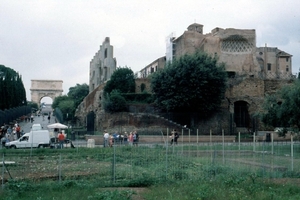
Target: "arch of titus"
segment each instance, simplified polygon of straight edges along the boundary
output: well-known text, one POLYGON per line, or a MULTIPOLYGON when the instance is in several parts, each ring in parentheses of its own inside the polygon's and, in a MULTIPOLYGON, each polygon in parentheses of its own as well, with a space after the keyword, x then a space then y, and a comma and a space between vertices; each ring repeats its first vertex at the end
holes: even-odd
POLYGON ((31 101, 37 103, 38 105, 40 104, 40 100, 44 97, 48 97, 52 98, 53 101, 55 97, 61 96, 63 91, 62 86, 63 81, 61 80, 31 80, 31 89, 30 87, 31 95, 31 101))

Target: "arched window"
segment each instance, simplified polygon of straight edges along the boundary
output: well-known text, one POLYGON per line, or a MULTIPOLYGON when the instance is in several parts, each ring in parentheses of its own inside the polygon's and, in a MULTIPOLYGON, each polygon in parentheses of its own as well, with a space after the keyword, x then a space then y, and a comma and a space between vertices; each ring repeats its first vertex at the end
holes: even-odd
POLYGON ((243 37, 239 35, 233 35, 223 40, 221 44, 221 49, 223 52, 234 53, 247 53, 251 52, 254 46, 254 41, 248 40, 243 37))

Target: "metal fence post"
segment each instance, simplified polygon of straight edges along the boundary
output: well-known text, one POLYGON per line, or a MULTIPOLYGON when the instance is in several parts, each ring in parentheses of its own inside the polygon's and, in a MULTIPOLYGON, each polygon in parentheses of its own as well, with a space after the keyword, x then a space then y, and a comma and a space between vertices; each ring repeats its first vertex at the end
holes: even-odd
POLYGON ((293 158, 294 157, 293 154, 294 154, 293 151, 293 135, 291 132, 291 170, 292 172, 294 167, 293 158))
POLYGON ((2 165, 2 189, 4 189, 4 154, 3 152, 2 165))
POLYGON ((61 155, 60 153, 59 160, 59 182, 61 185, 61 155))

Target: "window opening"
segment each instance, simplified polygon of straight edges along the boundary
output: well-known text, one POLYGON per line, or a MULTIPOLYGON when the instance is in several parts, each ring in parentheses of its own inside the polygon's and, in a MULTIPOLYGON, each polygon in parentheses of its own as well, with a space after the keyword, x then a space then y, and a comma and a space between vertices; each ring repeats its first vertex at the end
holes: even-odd
POLYGON ((270 72, 271 70, 271 63, 268 63, 267 66, 267 68, 270 72))
POLYGON ((234 118, 236 125, 236 127, 248 127, 249 123, 249 118, 247 102, 243 101, 238 101, 234 103, 234 118))

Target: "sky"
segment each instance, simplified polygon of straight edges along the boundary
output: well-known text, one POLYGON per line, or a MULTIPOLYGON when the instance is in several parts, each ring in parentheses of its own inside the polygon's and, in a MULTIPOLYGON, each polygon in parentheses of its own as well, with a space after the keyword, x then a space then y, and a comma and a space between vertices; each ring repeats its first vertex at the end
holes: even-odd
POLYGON ((201 0, 96 0, 0 0, 0 64, 13 69, 21 75, 26 90, 27 100, 31 101, 30 89, 32 80, 63 80, 63 94, 67 94, 70 88, 78 84, 89 83, 89 65, 93 57, 106 37, 110 37, 110 43, 114 48, 114 56, 117 61, 117 67, 130 67, 135 73, 158 58, 166 55, 166 37, 172 33, 179 37, 191 23, 202 23, 204 35, 217 27, 223 28, 256 29, 256 46, 261 47, 265 46, 278 48, 292 55, 293 74, 299 73, 300 64, 300 1, 294 0, 211 0, 207 1, 201 0))

